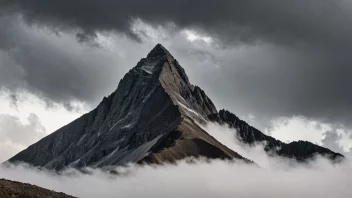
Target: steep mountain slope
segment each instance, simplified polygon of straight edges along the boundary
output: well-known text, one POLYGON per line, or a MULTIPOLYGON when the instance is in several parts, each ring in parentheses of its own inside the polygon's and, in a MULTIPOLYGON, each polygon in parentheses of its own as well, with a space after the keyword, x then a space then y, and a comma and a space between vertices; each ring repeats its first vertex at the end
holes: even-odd
POLYGON ((74 197, 67 195, 63 193, 59 193, 39 187, 34 185, 13 181, 2 179, 0 179, 0 197, 3 198, 45 198, 43 197, 50 198, 74 198, 74 197))
POLYGON ((167 161, 172 162, 179 159, 192 156, 196 157, 201 156, 212 158, 240 159, 249 162, 248 160, 221 144, 198 126, 194 121, 203 122, 208 121, 207 115, 218 112, 214 105, 201 89, 190 84, 187 76, 180 65, 164 47, 158 44, 152 51, 124 76, 120 82, 116 91, 102 101, 97 108, 32 145, 9 160, 9 162, 25 162, 37 166, 60 170, 66 166, 79 167, 89 166, 96 167, 119 165, 131 162, 152 162, 156 163, 167 161))
POLYGON ((216 121, 220 123, 227 123, 234 127, 240 127, 243 134, 241 138, 247 143, 265 140, 272 144, 272 148, 281 147, 282 154, 288 157, 307 158, 312 153, 339 155, 329 150, 310 144, 310 146, 300 145, 286 149, 285 144, 276 141, 235 118, 228 112, 222 111, 218 112, 215 106, 200 87, 191 85, 185 72, 176 59, 159 43, 154 49, 123 77, 118 86, 117 90, 109 96, 104 98, 97 108, 51 134, 11 158, 8 162, 25 162, 37 166, 59 170, 66 167, 100 167, 120 165, 130 162, 137 163, 156 163, 171 162, 188 157, 197 157, 202 156, 210 158, 233 159, 250 163, 251 161, 224 146, 202 129, 197 123, 205 123, 211 121, 216 121), (252 134, 255 138, 249 139, 252 134), (257 137, 266 137, 261 139, 257 137))
POLYGON ((245 143, 250 144, 255 144, 259 142, 265 142, 265 151, 272 155, 278 155, 284 157, 297 159, 299 161, 304 161, 313 157, 316 155, 322 155, 327 157, 333 160, 339 160, 343 158, 343 155, 333 152, 328 149, 314 144, 310 142, 304 141, 292 142, 288 144, 282 142, 278 140, 263 133, 257 129, 249 125, 244 121, 240 120, 237 116, 230 112, 226 110, 220 110, 219 113, 213 114, 208 116, 211 121, 217 122, 221 124, 227 124, 229 127, 237 129, 237 133, 238 139, 245 143))

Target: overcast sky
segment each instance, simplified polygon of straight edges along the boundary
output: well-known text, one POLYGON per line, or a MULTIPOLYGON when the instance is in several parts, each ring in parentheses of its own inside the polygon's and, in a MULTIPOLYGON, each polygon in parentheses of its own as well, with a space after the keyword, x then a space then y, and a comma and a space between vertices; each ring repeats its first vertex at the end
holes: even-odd
POLYGON ((143 1, 131 0, 127 1, 111 0, 79 0, 67 2, 60 0, 5 0, 0 3, 0 136, 1 161, 5 159, 95 107, 103 97, 114 91, 123 75, 151 50, 159 42, 169 50, 185 69, 192 83, 203 88, 219 109, 226 108, 265 132, 283 141, 308 140, 340 152, 348 152, 352 147, 352 92, 350 88, 352 81, 352 57, 350 53, 352 49, 352 3, 347 0, 265 0, 229 0, 215 1, 157 0, 143 1))

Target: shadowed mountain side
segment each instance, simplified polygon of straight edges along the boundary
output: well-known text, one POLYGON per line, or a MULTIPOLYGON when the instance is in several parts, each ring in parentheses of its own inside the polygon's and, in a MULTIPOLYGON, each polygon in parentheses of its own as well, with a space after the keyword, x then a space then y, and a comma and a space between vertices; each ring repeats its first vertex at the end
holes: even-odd
POLYGON ((109 96, 104 98, 97 108, 32 145, 9 160, 11 162, 25 162, 36 166, 59 170, 68 167, 99 167, 121 165, 131 162, 136 163, 150 155, 161 156, 167 161, 172 161, 186 157, 199 157, 236 159, 245 160, 241 156, 218 142, 198 126, 194 121, 204 123, 208 121, 207 115, 217 112, 215 106, 202 90, 198 87, 191 85, 184 70, 164 47, 158 44, 154 49, 123 77, 118 86, 117 90, 109 96), (171 148, 164 140, 170 139, 177 144, 171 148), (176 131, 182 134, 175 138, 172 134, 176 131), (158 154, 155 154, 154 148, 158 148, 158 154))
POLYGON ((227 124, 231 128, 236 128, 237 132, 238 139, 247 144, 254 144, 260 142, 265 142, 265 151, 272 155, 278 155, 284 157, 295 159, 299 161, 304 161, 312 158, 318 155, 324 156, 334 161, 338 161, 343 160, 344 156, 338 153, 336 153, 326 148, 319 146, 307 141, 302 141, 287 143, 282 142, 270 136, 266 135, 257 129, 251 126, 244 121, 239 119, 236 115, 226 110, 220 110, 218 114, 213 114, 209 115, 209 119, 215 122, 222 124, 227 124))
POLYGON ((220 143, 195 123, 206 123, 210 121, 216 121, 220 123, 226 123, 233 127, 239 127, 241 139, 245 142, 251 144, 257 141, 265 140, 269 142, 268 151, 281 145, 280 155, 300 159, 311 157, 313 153, 338 155, 327 149, 311 144, 298 144, 285 150, 285 145, 255 129, 228 112, 222 111, 218 112, 214 104, 201 88, 191 85, 184 70, 177 61, 162 45, 158 44, 147 56, 139 61, 121 80, 116 90, 109 96, 104 98, 97 108, 51 134, 11 158, 8 162, 25 162, 35 166, 59 170, 69 167, 81 168, 86 167, 101 167, 123 165, 127 163, 157 163, 170 162, 189 157, 204 157, 214 159, 227 159, 251 162, 220 143))
POLYGON ((185 118, 177 128, 177 129, 170 133, 170 135, 166 138, 157 143, 152 149, 152 153, 143 159, 140 163, 156 163, 160 164, 166 162, 170 162, 172 163, 178 160, 183 159, 187 157, 198 157, 205 156, 211 159, 225 159, 229 160, 234 158, 241 159, 247 163, 252 163, 251 161, 243 157, 237 153, 229 149, 220 143, 214 138, 207 133, 201 128, 191 120, 189 118, 185 118))

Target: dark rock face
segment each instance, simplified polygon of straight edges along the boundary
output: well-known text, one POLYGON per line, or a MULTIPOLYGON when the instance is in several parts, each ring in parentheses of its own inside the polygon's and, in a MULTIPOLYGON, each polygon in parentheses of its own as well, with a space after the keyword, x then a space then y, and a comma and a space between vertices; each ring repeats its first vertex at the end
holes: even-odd
MULTIPOLYGON (((284 144, 268 136, 240 121, 227 112, 222 111, 218 112, 214 104, 199 87, 191 85, 185 71, 168 51, 159 43, 154 49, 123 77, 118 86, 116 91, 109 96, 104 98, 97 108, 51 134, 11 158, 8 162, 25 162, 36 166, 59 170, 68 167, 101 167, 121 165, 127 163, 156 163, 171 162, 188 157, 200 157, 242 160, 251 164, 251 161, 224 146, 202 129, 197 123, 205 123, 211 120, 229 124, 233 127, 240 127, 243 132, 243 140, 248 143, 265 140, 269 142, 270 148, 281 146, 282 155, 300 157, 302 152, 309 154, 316 150, 317 146, 295 146, 296 149, 285 149, 284 144)), ((332 152, 320 147, 323 152, 327 153, 332 152)))
POLYGON ((304 141, 292 142, 288 144, 282 142, 278 140, 263 133, 257 129, 251 126, 244 121, 240 120, 237 116, 230 112, 226 110, 220 110, 219 113, 209 115, 209 120, 217 122, 221 124, 227 124, 229 127, 237 129, 238 133, 238 139, 248 144, 254 144, 260 142, 266 142, 265 151, 272 155, 277 155, 289 158, 297 159, 299 161, 304 161, 313 157, 319 155, 325 156, 333 160, 339 160, 343 158, 343 155, 334 152, 328 149, 314 144, 310 142, 304 141))
POLYGON ((207 115, 218 112, 214 105, 201 89, 190 84, 184 70, 166 49, 158 44, 154 49, 123 77, 118 86, 117 90, 109 96, 103 99, 97 108, 39 141, 10 159, 9 162, 25 162, 37 166, 59 170, 66 167, 98 167, 119 165, 131 162, 158 162, 167 161, 172 162, 179 159, 192 156, 196 157, 201 156, 212 158, 242 159, 249 162, 241 156, 218 142, 199 127, 193 120, 201 122, 207 121, 207 115))

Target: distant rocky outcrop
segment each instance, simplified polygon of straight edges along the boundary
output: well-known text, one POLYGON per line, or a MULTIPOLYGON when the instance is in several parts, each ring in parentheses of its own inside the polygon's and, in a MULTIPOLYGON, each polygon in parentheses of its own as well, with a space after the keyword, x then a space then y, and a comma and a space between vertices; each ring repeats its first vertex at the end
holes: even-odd
POLYGON ((0 179, 0 197, 3 198, 75 198, 72 196, 70 196, 63 193, 53 192, 55 191, 45 189, 34 185, 19 182, 2 179, 0 179))
POLYGON ((341 160, 343 157, 343 155, 334 152, 326 148, 319 146, 307 141, 302 141, 287 143, 282 142, 270 136, 266 135, 257 129, 251 126, 244 121, 239 119, 236 115, 226 110, 220 110, 219 113, 213 114, 208 116, 211 121, 217 122, 221 124, 227 124, 231 128, 237 129, 237 138, 243 142, 252 145, 258 143, 264 143, 265 147, 263 148, 271 155, 276 155, 289 158, 295 159, 299 161, 304 161, 318 155, 324 156, 332 160, 341 160))
POLYGON ((325 154, 339 155, 327 149, 308 143, 294 143, 287 149, 283 143, 265 135, 242 121, 237 120, 234 115, 224 111, 218 112, 215 106, 202 89, 191 84, 184 70, 173 56, 159 43, 154 49, 123 77, 116 90, 109 96, 104 98, 97 108, 51 134, 11 158, 8 162, 24 162, 36 166, 59 170, 68 167, 101 167, 121 165, 128 163, 157 163, 172 162, 189 157, 205 157, 213 159, 225 159, 238 160, 250 163, 252 162, 223 145, 201 128, 198 123, 203 124, 212 121, 228 124, 233 127, 239 128, 242 140, 247 143, 265 140, 269 142, 268 151, 277 146, 282 146, 278 153, 290 157, 295 157, 299 159, 305 159, 315 153, 326 155, 325 154))

